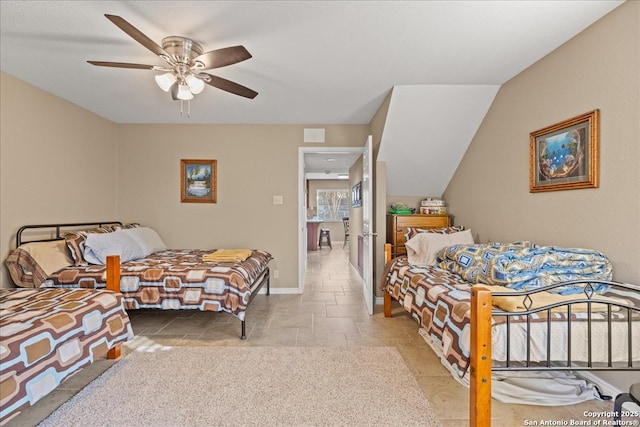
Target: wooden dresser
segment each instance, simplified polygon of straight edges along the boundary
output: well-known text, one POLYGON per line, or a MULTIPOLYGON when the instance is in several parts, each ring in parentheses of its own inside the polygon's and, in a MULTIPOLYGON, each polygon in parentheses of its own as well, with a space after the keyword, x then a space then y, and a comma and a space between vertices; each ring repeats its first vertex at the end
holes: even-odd
MULTIPOLYGON (((386 228, 387 238, 387 242, 395 246, 400 245, 404 245, 406 241, 405 235, 408 227, 427 229, 447 227, 450 225, 450 219, 448 215, 425 215, 417 214, 399 215, 391 214, 387 216, 387 224, 386 228)), ((404 247, 397 248, 397 252, 404 252, 404 247)))

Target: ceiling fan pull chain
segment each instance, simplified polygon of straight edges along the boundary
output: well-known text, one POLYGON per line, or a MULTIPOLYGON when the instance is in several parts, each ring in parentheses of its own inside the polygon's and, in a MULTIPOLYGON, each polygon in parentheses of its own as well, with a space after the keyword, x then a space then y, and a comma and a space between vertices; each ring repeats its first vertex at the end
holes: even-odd
POLYGON ((187 111, 187 117, 190 118, 190 100, 188 100, 187 103, 188 104, 187 111))
POLYGON ((183 100, 180 100, 180 116, 183 117, 183 100))

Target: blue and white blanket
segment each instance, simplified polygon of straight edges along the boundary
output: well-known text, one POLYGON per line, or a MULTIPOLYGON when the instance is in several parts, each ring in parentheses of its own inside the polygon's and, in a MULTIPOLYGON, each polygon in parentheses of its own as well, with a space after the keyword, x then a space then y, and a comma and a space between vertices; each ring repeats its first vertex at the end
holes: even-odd
MULTIPOLYGON (((481 283, 504 286, 516 290, 529 290, 560 283, 576 280, 612 280, 612 266, 607 257, 601 253, 593 250, 536 245, 530 242, 514 242, 505 244, 501 243, 458 245, 446 247, 439 252, 437 260, 439 267, 461 276, 466 281, 473 284, 481 283)), ((565 295, 584 292, 582 287, 566 285, 548 291, 565 295)), ((600 284, 593 287, 597 293, 605 292, 608 286, 600 284)))

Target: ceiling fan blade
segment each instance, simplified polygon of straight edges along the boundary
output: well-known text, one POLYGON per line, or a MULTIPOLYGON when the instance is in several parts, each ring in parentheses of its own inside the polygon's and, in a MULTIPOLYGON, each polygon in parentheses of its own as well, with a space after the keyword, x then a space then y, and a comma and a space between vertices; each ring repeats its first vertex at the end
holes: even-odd
POLYGON ((205 74, 210 77, 210 80, 206 83, 217 88, 237 95, 252 99, 256 97, 258 93, 246 87, 225 79, 205 73, 200 74, 205 74))
POLYGON ((200 62, 204 65, 203 69, 206 70, 227 66, 233 64, 246 60, 253 56, 242 46, 233 46, 203 53, 195 58, 194 59, 195 62, 200 62))
POLYGON ((91 61, 86 61, 93 65, 100 66, 120 68, 141 69, 145 69, 152 70, 154 66, 142 64, 127 63, 117 62, 92 61, 91 61))
POLYGON ((165 50, 160 46, 120 16, 114 15, 105 14, 105 18, 106 17, 117 26, 135 40, 148 49, 157 55, 169 56, 165 50))

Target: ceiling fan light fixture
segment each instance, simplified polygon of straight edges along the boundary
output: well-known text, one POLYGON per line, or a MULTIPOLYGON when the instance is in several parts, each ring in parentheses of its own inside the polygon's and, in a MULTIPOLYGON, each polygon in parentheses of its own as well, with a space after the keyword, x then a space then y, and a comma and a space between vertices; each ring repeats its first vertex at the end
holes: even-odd
POLYGON ((185 84, 180 84, 179 83, 178 88, 177 98, 181 100, 189 100, 193 99, 193 94, 189 88, 189 86, 185 84))
POLYGON ((133 39, 163 60, 166 65, 151 65, 119 62, 91 61, 86 62, 96 66, 150 70, 162 73, 155 76, 156 83, 162 90, 171 94, 171 99, 181 101, 181 116, 183 100, 188 102, 187 116, 190 116, 190 100, 203 91, 206 84, 227 92, 250 99, 254 98, 259 94, 248 88, 231 81, 205 73, 204 71, 227 66, 246 60, 253 56, 241 45, 228 47, 205 52, 200 44, 188 38, 180 36, 171 36, 163 38, 162 47, 120 16, 105 14, 108 19, 133 39))
POLYGON ((202 92, 204 90, 205 84, 201 79, 192 74, 188 75, 185 80, 192 94, 198 94, 202 92))
POLYGON ((166 92, 168 92, 173 85, 177 80, 175 75, 172 73, 168 72, 168 73, 157 75, 155 77, 156 82, 161 89, 166 92))

